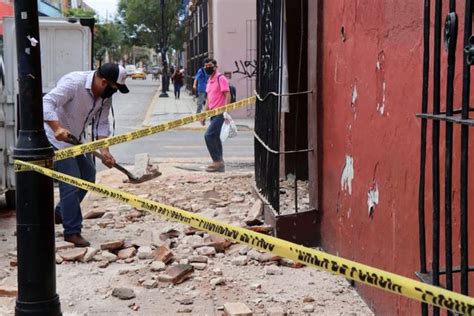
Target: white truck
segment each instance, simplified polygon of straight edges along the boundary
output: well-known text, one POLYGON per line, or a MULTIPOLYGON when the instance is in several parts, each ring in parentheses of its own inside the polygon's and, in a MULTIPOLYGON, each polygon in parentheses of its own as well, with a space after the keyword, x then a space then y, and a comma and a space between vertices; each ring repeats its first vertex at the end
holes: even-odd
MULTIPOLYGON (((92 31, 94 24, 94 19, 39 17, 43 92, 46 93, 55 87, 57 81, 65 74, 72 71, 88 70, 92 69, 92 31)), ((16 39, 15 22, 13 17, 7 17, 3 19, 4 41, 3 62, 0 61, 1 70, 0 105, 0 194, 4 193, 8 207, 13 207, 15 202, 15 178, 12 154, 17 139, 18 125, 18 92, 16 46, 16 39)))

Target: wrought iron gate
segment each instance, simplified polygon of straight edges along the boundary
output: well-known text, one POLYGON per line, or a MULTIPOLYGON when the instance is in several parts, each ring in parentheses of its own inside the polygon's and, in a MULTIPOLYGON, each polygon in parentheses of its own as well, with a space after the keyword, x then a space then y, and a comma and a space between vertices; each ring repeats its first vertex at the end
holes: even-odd
POLYGON ((279 211, 279 154, 268 150, 264 144, 275 151, 279 151, 280 141, 280 115, 281 97, 267 94, 271 92, 280 92, 281 44, 281 40, 282 0, 257 0, 257 7, 257 81, 256 85, 258 94, 262 96, 268 96, 261 101, 257 101, 255 117, 255 134, 261 141, 255 140, 255 171, 256 185, 260 192, 268 201, 275 210, 279 211))
POLYGON ((198 0, 195 5, 192 15, 187 20, 188 34, 187 49, 187 69, 186 84, 189 90, 192 87, 195 74, 202 65, 205 58, 209 57, 208 30, 209 25, 208 16, 208 0, 198 0))
MULTIPOLYGON (((434 31, 433 44, 430 39, 431 8, 432 0, 424 0, 424 39, 422 101, 421 126, 421 143, 419 197, 419 231, 420 253, 420 270, 417 274, 423 281, 452 290, 458 288, 452 277, 459 273, 459 287, 462 294, 468 295, 468 287, 469 272, 474 271, 474 267, 469 267, 468 252, 468 155, 469 127, 474 125, 474 119, 470 119, 470 112, 474 109, 469 106, 470 96, 470 67, 474 60, 474 47, 472 39, 472 0, 466 0, 464 13, 460 14, 464 20, 461 25, 456 9, 456 0, 450 0, 443 30, 442 20, 443 12, 443 0, 434 0, 434 31), (432 171, 432 223, 425 222, 425 194, 428 121, 432 127, 432 171), (456 84, 456 49, 464 49, 462 64, 462 108, 455 108, 454 100, 457 91, 461 91, 456 84), (431 254, 432 261, 431 268, 427 266, 427 240, 426 231, 430 224, 432 233, 430 244, 432 245, 431 254), (444 222, 444 256, 445 268, 441 267, 440 250, 441 222, 444 222), (445 111, 441 108, 442 71, 446 71, 446 88, 445 111), (453 214, 459 204, 459 221, 460 231, 453 234, 453 214), (453 141, 458 136, 460 140, 460 159, 455 161, 453 141), (444 144, 444 165, 439 161, 443 154, 440 150, 440 132, 443 127, 445 131, 444 144), (464 42, 461 48, 457 45, 458 23, 464 31, 464 42), (452 175, 459 176, 459 199, 453 200, 453 188, 457 187, 452 175), (459 235, 460 256, 454 256, 453 243, 459 235), (433 52, 432 78, 430 81, 430 64, 431 48, 433 52), (444 188, 444 208, 441 204, 441 188, 444 188), (441 186, 441 174, 440 170, 444 170, 444 187, 441 186), (460 134, 454 133, 454 126, 460 126, 460 134), (442 58, 447 58, 445 63, 446 67, 442 70, 442 58), (443 35, 446 54, 442 54, 443 35), (430 85, 433 93, 430 99, 430 85), (454 266, 459 262, 461 266, 454 266)), ((422 304, 422 315, 428 315, 428 305, 422 304)), ((433 308, 433 315, 439 315, 439 308, 433 308)))

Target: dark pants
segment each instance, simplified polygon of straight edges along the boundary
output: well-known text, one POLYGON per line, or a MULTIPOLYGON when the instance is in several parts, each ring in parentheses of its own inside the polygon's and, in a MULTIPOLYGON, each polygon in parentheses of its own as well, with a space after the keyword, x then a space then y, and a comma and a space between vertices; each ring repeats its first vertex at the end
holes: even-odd
POLYGON ((206 145, 211 157, 214 162, 221 161, 223 160, 223 150, 222 143, 220 139, 220 134, 221 130, 224 120, 223 114, 211 117, 211 122, 204 136, 205 137, 206 145))
POLYGON ((174 93, 175 97, 179 99, 180 97, 180 90, 182 86, 181 84, 176 84, 175 82, 174 87, 174 93))
MULTIPOLYGON (((82 216, 80 204, 86 195, 87 191, 78 188, 63 182, 59 182, 60 200, 55 209, 55 212, 61 216, 63 223, 64 235, 70 235, 80 233, 82 226, 82 216)), ((83 155, 62 160, 56 161, 54 165, 56 171, 91 182, 95 182, 96 170, 94 165, 90 157, 83 155)))

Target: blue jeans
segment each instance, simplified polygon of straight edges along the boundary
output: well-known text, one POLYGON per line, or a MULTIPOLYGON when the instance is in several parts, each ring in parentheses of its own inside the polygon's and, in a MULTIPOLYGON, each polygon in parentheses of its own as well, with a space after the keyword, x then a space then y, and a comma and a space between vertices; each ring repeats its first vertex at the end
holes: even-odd
MULTIPOLYGON (((63 223, 64 235, 70 235, 80 233, 82 226, 82 216, 80 204, 86 195, 87 191, 78 188, 63 182, 59 182, 60 200, 55 209, 55 212, 61 216, 63 223)), ((89 156, 81 155, 72 158, 56 161, 54 165, 56 171, 91 182, 95 182, 96 170, 94 164, 89 156)))
POLYGON ((220 139, 220 134, 221 130, 224 120, 223 114, 211 117, 211 122, 204 136, 205 137, 206 145, 211 157, 214 162, 223 161, 223 150, 222 143, 220 139))
POLYGON ((174 93, 175 97, 179 99, 180 97, 180 90, 182 86, 183 85, 178 83, 174 83, 174 93))
POLYGON ((202 91, 197 93, 198 100, 197 101, 197 112, 195 113, 199 113, 203 111, 202 110, 206 100, 207 94, 205 91, 202 91))

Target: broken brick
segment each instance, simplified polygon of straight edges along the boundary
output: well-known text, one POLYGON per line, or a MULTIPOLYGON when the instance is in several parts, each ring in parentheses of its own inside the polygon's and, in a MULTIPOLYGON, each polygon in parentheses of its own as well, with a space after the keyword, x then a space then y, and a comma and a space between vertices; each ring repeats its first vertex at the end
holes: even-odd
POLYGON ((194 270, 194 269, 191 265, 187 265, 179 264, 174 266, 168 267, 164 273, 159 274, 158 279, 158 280, 162 282, 166 282, 174 284, 178 284, 183 282, 190 277, 194 270))
POLYGON ((133 257, 136 253, 137 251, 135 247, 128 247, 130 248, 121 249, 117 254, 119 259, 125 260, 126 259, 133 257))
POLYGON ((100 245, 101 250, 106 250, 113 251, 122 248, 124 244, 124 240, 122 238, 121 240, 109 241, 104 243, 100 245))
POLYGON ((153 259, 156 261, 161 261, 166 264, 167 263, 173 258, 173 253, 165 246, 160 246, 160 247, 156 249, 153 253, 153 259))

